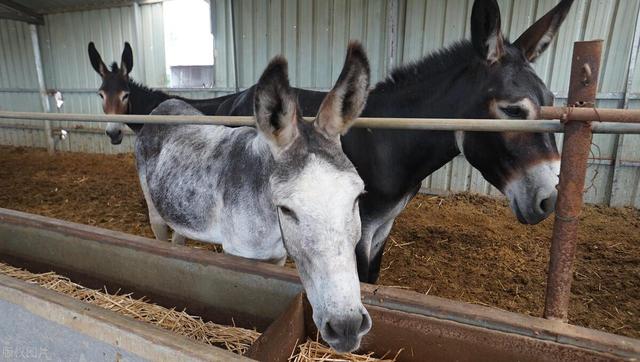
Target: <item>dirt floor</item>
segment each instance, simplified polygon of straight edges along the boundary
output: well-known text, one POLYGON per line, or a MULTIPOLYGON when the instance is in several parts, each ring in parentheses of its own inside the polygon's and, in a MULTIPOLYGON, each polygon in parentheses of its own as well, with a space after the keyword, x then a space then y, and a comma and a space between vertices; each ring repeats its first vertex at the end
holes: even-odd
MULTIPOLYGON (((380 284, 415 290, 419 292, 537 316, 542 314, 545 280, 552 223, 549 219, 538 226, 523 226, 517 222, 504 201, 479 196, 463 195, 445 198, 425 195, 420 195, 412 201, 395 223, 384 256, 380 284)), ((148 222, 145 203, 136 176, 133 157, 129 155, 58 154, 50 158, 43 150, 0 147, 0 207, 14 209, 153 238, 148 222)), ((588 206, 583 214, 570 315, 571 323, 640 339, 640 210, 588 206)))

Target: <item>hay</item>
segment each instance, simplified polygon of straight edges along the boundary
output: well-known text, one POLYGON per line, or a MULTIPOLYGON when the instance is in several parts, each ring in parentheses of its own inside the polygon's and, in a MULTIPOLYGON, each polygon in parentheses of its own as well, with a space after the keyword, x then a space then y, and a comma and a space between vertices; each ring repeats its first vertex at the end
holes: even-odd
MULTIPOLYGON (((203 321, 201 317, 189 315, 185 310, 179 311, 152 304, 144 297, 136 299, 130 294, 110 293, 106 290, 94 290, 75 283, 65 277, 52 272, 36 274, 0 262, 0 273, 32 284, 70 296, 78 300, 145 322, 149 323, 199 342, 220 347, 239 354, 243 355, 261 334, 257 331, 231 326, 226 326, 203 321)), ((316 341, 309 339, 295 348, 289 360, 291 362, 335 362, 339 361, 354 362, 392 362, 396 360, 399 353, 392 359, 376 359, 372 353, 364 355, 350 354, 339 354, 319 342, 316 337, 316 341)))
POLYGON ((170 331, 207 344, 225 348, 230 351, 243 355, 260 335, 257 331, 221 325, 203 321, 201 317, 189 315, 186 311, 178 311, 174 309, 169 309, 150 303, 144 298, 135 299, 129 294, 109 293, 106 289, 103 291, 86 288, 71 281, 67 278, 51 272, 36 274, 4 264, 0 262, 0 273, 33 284, 68 295, 81 301, 104 308, 135 319, 153 324, 170 331))
POLYGON ((380 359, 373 357, 373 352, 366 354, 359 354, 347 353, 341 354, 334 351, 330 348, 320 343, 317 336, 316 340, 308 339, 305 343, 297 345, 289 359, 289 362, 395 362, 402 351, 401 349, 392 359, 385 359, 386 355, 380 359))

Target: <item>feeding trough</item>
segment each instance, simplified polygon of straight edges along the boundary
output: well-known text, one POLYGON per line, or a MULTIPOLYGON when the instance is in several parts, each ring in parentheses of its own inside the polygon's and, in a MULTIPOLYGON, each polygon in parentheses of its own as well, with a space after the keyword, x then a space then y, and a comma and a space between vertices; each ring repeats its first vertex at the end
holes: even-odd
MULTIPOLYGON (((316 337, 309 306, 300 294, 302 288, 294 270, 170 244, 135 236, 14 211, 0 209, 0 260, 33 271, 56 271, 88 287, 117 289, 145 296, 166 307, 187 310, 213 322, 256 329, 263 333, 247 353, 247 357, 278 361, 288 359, 297 343, 316 337)), ((640 358, 640 341, 545 319, 530 317, 486 307, 457 302, 397 289, 362 284, 363 299, 373 319, 373 329, 363 341, 363 350, 374 352, 379 356, 398 356, 397 361, 450 360, 538 360, 631 360, 640 358)), ((13 288, 26 288, 14 281, 13 288)), ((190 358, 204 358, 206 353, 190 358)), ((0 293, 5 302, 8 295, 0 293)), ((207 359, 217 359, 212 353, 207 359)))

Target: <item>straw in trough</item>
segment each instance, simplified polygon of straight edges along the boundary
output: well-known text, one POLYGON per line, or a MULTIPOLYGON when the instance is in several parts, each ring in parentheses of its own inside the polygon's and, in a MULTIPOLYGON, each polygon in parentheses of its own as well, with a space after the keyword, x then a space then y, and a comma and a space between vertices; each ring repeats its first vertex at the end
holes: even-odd
POLYGON ((386 355, 380 359, 373 357, 373 352, 366 354, 338 353, 318 341, 318 336, 316 340, 308 339, 305 343, 297 345, 289 359, 289 362, 395 362, 402 351, 401 349, 392 359, 385 359, 386 355))
MULTIPOLYGON (((146 298, 133 298, 131 294, 110 293, 106 290, 94 290, 75 283, 63 276, 50 272, 37 274, 5 264, 0 263, 0 273, 51 290, 62 293, 84 302, 104 308, 135 319, 156 325, 162 328, 200 342, 221 347, 239 354, 244 354, 260 335, 257 331, 231 326, 226 326, 203 321, 201 317, 189 315, 186 311, 178 311, 173 308, 169 309, 149 302, 146 298)), ((364 355, 350 354, 339 354, 319 342, 308 339, 306 343, 298 345, 292 352, 289 362, 335 362, 339 361, 354 362, 382 362, 395 361, 399 353, 392 359, 376 359, 372 353, 364 355)))
POLYGON ((203 321, 201 317, 189 315, 186 311, 178 311, 174 309, 169 309, 150 303, 144 298, 135 299, 129 294, 109 293, 106 289, 103 291, 86 288, 52 272, 36 274, 8 265, 0 263, 0 273, 52 290, 63 293, 81 301, 107 309, 132 318, 159 326, 165 329, 197 341, 225 348, 230 351, 243 355, 256 339, 260 336, 259 332, 242 328, 226 326, 203 321))

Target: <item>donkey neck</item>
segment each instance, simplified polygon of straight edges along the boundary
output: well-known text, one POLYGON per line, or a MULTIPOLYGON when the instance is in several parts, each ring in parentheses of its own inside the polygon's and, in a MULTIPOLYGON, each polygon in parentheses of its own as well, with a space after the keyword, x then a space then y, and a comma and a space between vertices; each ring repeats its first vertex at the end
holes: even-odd
POLYGON ((387 113, 396 117, 417 118, 456 118, 473 116, 479 117, 478 105, 484 96, 483 91, 489 79, 488 69, 485 63, 479 59, 469 41, 461 41, 427 56, 418 61, 397 68, 384 80, 378 83, 372 91, 364 113, 374 114, 378 117, 387 113))
POLYGON ((144 115, 148 115, 162 102, 170 98, 175 98, 161 91, 155 90, 142 85, 132 80, 129 80, 130 97, 129 98, 129 114, 144 115))
MULTIPOLYGON (((130 92, 129 99, 129 107, 128 114, 141 115, 148 115, 162 102, 170 98, 174 98, 163 92, 149 88, 129 79, 128 83, 130 92)), ((135 133, 139 133, 144 124, 138 123, 126 123, 127 126, 132 129, 135 133)))
MULTIPOLYGON (((477 110, 484 84, 484 74, 469 44, 462 42, 448 49, 427 57, 419 62, 397 69, 384 81, 378 84, 370 94, 362 117, 444 118, 481 117, 477 110)), ((343 145, 348 155, 356 165, 369 189, 375 188, 389 197, 398 198, 417 188, 423 179, 440 168, 460 153, 455 140, 454 131, 377 130, 361 130, 353 129, 345 138, 343 145), (379 152, 371 151, 364 152, 357 149, 374 150, 381 145, 389 145, 379 152), (366 174, 360 170, 372 170, 376 168, 374 172, 366 174), (384 177, 379 174, 384 169, 384 177)))

